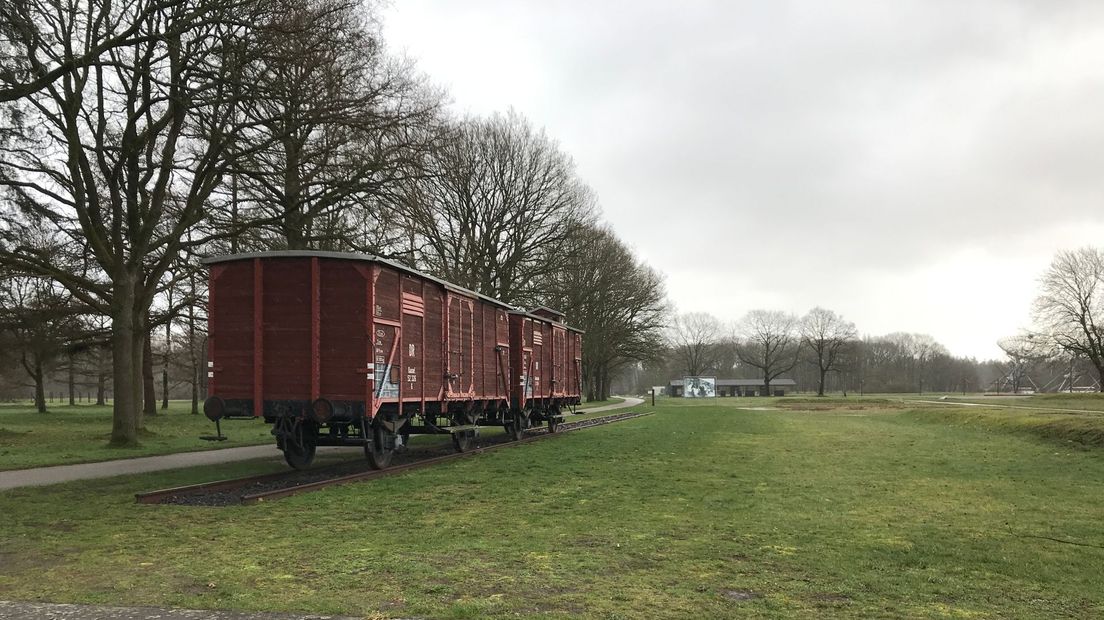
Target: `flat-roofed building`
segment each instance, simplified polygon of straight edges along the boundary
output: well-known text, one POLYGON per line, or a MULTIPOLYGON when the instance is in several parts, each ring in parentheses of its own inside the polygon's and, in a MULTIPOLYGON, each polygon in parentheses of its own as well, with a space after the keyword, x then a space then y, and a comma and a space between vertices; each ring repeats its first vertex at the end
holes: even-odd
MULTIPOLYGON (((762 379, 716 379, 716 397, 750 396, 768 396, 762 379)), ((793 379, 785 378, 779 378, 772 381, 770 385, 770 390, 773 396, 784 396, 788 392, 796 391, 796 383, 793 379)), ((667 389, 667 395, 678 397, 684 396, 685 383, 684 379, 671 380, 667 389)))

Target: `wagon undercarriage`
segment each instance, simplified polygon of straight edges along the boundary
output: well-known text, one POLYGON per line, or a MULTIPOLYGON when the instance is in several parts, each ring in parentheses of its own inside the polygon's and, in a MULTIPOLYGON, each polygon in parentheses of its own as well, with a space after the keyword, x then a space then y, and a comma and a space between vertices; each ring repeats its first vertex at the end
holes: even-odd
POLYGON ((297 469, 307 468, 312 462, 318 446, 363 447, 367 459, 374 468, 381 469, 388 466, 394 453, 403 450, 412 435, 451 435, 455 449, 460 453, 474 448, 482 427, 502 427, 510 439, 521 439, 527 429, 547 424, 550 433, 555 431, 564 418, 562 399, 551 399, 546 402, 530 402, 526 409, 513 409, 500 402, 488 403, 467 403, 453 407, 450 413, 409 411, 400 415, 397 406, 383 407, 372 420, 363 415, 364 405, 336 407, 328 403, 300 404, 297 412, 291 403, 265 403, 265 411, 274 413, 265 416, 265 421, 272 425, 272 432, 289 465, 297 469))

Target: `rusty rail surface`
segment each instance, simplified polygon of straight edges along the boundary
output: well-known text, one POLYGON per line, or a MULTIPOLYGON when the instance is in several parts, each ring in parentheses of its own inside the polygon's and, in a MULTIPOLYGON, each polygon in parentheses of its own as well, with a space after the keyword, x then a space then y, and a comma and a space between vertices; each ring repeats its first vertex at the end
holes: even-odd
POLYGON ((255 483, 294 478, 300 472, 294 471, 283 471, 270 473, 238 478, 180 486, 135 494, 137 503, 150 504, 156 504, 169 497, 192 494, 207 491, 229 490, 255 483))
MULTIPOLYGON (((535 433, 518 441, 507 441, 461 452, 423 459, 379 470, 369 470, 246 495, 240 497, 240 504, 249 505, 313 491, 330 486, 385 477, 507 447, 533 442, 549 437, 558 436, 586 428, 647 416, 653 413, 626 412, 575 422, 561 423, 556 432, 550 434, 546 428, 530 429, 535 433)), ((303 473, 285 471, 183 486, 135 494, 137 503, 152 504, 162 503, 170 498, 216 491, 227 491, 257 483, 276 481, 284 479, 292 480, 303 473)), ((348 463, 315 470, 316 473, 348 463)))

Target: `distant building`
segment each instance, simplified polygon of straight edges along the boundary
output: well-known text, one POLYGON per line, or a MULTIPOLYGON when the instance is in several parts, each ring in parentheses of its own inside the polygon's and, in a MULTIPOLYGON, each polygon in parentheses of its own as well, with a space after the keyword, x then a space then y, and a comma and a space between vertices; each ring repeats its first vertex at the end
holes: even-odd
MULTIPOLYGON (((751 396, 766 396, 764 384, 761 379, 716 379, 716 397, 751 396)), ((796 382, 792 379, 780 378, 772 381, 770 385, 770 389, 774 396, 783 396, 788 392, 796 391, 796 382)), ((684 397, 685 382, 682 378, 671 381, 667 389, 667 395, 675 397, 684 397)))

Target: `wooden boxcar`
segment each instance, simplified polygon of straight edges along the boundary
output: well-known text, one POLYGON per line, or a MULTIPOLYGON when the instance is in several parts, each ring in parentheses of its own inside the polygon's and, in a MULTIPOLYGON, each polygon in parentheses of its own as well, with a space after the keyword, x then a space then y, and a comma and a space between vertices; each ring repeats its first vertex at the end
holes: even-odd
POLYGON ((514 312, 510 313, 511 327, 512 376, 517 378, 514 383, 511 403, 513 407, 525 411, 550 412, 553 426, 564 404, 577 404, 581 389, 582 333, 565 325, 563 313, 543 307, 527 312, 514 312))
POLYGON ((208 398, 203 406, 208 418, 261 417, 273 425, 277 443, 293 467, 309 466, 317 445, 362 445, 373 466, 384 467, 410 434, 449 433, 460 451, 471 448, 480 425, 501 425, 516 438, 534 423, 546 422, 553 431, 565 408, 580 402, 581 333, 563 324, 563 315, 544 308, 530 313, 375 256, 312 251, 284 251, 216 257, 205 261, 209 268, 208 398))

